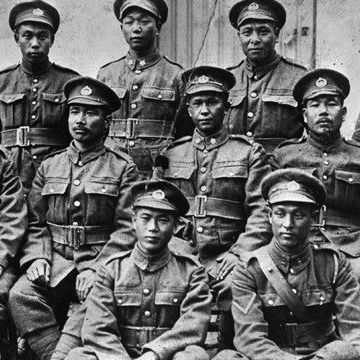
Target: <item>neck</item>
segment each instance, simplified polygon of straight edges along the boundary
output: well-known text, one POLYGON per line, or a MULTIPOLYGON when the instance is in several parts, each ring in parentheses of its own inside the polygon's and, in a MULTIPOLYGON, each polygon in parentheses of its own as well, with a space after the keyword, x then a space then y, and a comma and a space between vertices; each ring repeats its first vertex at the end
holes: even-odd
POLYGON ((152 54, 156 51, 156 47, 155 46, 148 49, 136 50, 130 48, 129 51, 130 56, 136 59, 143 58, 152 54))
POLYGON ((309 131, 309 135, 312 139, 321 144, 325 146, 326 146, 333 143, 339 138, 341 137, 340 131, 339 130, 333 133, 325 133, 319 134, 309 131))
POLYGON ((31 62, 25 58, 23 56, 22 61, 22 65, 27 72, 34 74, 40 73, 45 71, 50 65, 50 63, 48 57, 46 56, 35 63, 31 62))
POLYGON ((274 61, 277 57, 278 55, 274 49, 270 56, 262 61, 258 62, 251 61, 248 57, 247 60, 251 66, 257 68, 265 66, 269 64, 274 61))
POLYGON ((83 153, 95 148, 100 144, 103 144, 104 142, 103 138, 97 141, 87 143, 79 142, 78 140, 74 139, 74 147, 81 153, 83 153))

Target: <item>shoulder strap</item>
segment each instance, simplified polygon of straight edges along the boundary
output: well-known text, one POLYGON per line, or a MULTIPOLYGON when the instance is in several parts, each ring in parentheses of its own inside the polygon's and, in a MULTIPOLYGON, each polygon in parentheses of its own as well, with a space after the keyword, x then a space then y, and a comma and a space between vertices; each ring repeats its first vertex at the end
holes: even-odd
POLYGON ((296 294, 294 294, 291 288, 284 277, 282 275, 265 248, 262 248, 257 251, 258 256, 256 256, 258 260, 260 268, 275 290, 284 302, 290 309, 298 319, 304 322, 311 322, 313 321, 306 307, 301 301, 296 294))

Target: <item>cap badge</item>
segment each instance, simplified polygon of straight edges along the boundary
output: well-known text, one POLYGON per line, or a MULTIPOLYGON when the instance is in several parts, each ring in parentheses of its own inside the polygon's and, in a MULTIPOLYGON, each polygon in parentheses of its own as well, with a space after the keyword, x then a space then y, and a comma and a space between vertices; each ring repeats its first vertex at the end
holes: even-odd
POLYGON ((259 5, 256 3, 255 2, 251 3, 248 7, 248 10, 254 11, 259 9, 259 5))
POLYGON ((83 87, 80 91, 80 94, 86 96, 91 95, 92 93, 92 89, 88 86, 83 87))
POLYGON ((321 77, 320 77, 316 80, 315 85, 320 88, 324 87, 328 84, 327 80, 321 77))
POLYGON ((286 185, 286 189, 289 191, 298 191, 300 190, 300 186, 296 181, 292 181, 290 182, 286 185))
POLYGON ((156 200, 161 200, 165 198, 165 193, 161 190, 157 190, 152 193, 152 197, 156 200))
POLYGON ((199 77, 197 81, 198 83, 203 84, 207 83, 209 82, 209 78, 207 76, 203 75, 204 76, 199 77))
POLYGON ((40 8, 37 8, 33 10, 32 13, 33 15, 40 16, 44 15, 43 9, 42 11, 40 8))

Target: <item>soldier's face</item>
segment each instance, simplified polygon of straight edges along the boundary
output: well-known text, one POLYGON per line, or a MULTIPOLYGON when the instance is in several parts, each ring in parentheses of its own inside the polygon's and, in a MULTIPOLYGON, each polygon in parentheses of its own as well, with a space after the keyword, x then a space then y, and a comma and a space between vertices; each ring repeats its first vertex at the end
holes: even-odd
POLYGON ((238 32, 242 49, 247 58, 256 65, 261 65, 265 64, 275 51, 275 45, 278 40, 279 32, 274 23, 269 21, 251 20, 241 25, 238 32))
POLYGON ((222 126, 223 122, 224 116, 228 108, 228 105, 224 98, 220 96, 215 93, 200 93, 199 95, 195 95, 191 97, 188 103, 188 111, 196 127, 200 133, 204 136, 209 136, 214 134, 220 130, 222 126))
POLYGON ((306 204, 290 202, 281 203, 272 205, 269 216, 275 240, 279 247, 286 252, 294 254, 303 248, 307 240, 312 222, 316 213, 310 205, 306 204))
POLYGON ((133 217, 133 227, 136 233, 139 248, 146 254, 152 255, 161 252, 167 245, 174 233, 176 223, 175 216, 171 213, 149 208, 136 208, 133 217))
POLYGON ((155 47, 156 40, 156 36, 158 33, 158 31, 155 18, 147 12, 140 9, 135 8, 132 10, 130 10, 122 20, 121 28, 126 41, 132 50, 139 52, 145 52, 151 50, 155 47))
POLYGON ((70 134, 75 141, 80 143, 84 145, 91 145, 103 137, 105 133, 109 126, 109 116, 106 116, 104 109, 100 107, 87 105, 74 104, 70 106, 68 122, 70 134))
POLYGON ((331 95, 323 95, 315 98, 307 100, 305 108, 303 108, 303 113, 304 121, 307 125, 310 131, 318 135, 328 136, 339 131, 345 118, 347 110, 343 105, 340 97, 331 95))
POLYGON ((23 58, 34 64, 43 62, 48 55, 51 47, 53 43, 54 37, 49 27, 38 23, 25 23, 20 25, 17 34, 15 34, 15 39, 22 52, 23 58))

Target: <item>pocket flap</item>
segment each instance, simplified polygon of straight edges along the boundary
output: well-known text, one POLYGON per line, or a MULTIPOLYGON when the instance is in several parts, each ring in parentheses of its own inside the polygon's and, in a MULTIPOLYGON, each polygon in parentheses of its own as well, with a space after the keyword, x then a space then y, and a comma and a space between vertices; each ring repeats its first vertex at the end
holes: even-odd
POLYGON ((111 89, 115 92, 119 99, 123 99, 125 97, 127 90, 128 89, 124 88, 116 87, 118 88, 113 88, 111 89))
POLYGON ((245 93, 239 93, 235 94, 230 94, 228 102, 229 102, 231 107, 234 107, 239 106, 244 99, 246 95, 245 93))
POLYGON ((47 182, 49 183, 45 183, 44 187, 42 188, 41 195, 46 196, 46 195, 63 194, 65 193, 68 186, 68 183, 63 183, 47 182))
POLYGON ((85 184, 85 193, 90 194, 97 194, 110 196, 117 197, 119 193, 119 186, 118 184, 99 182, 88 182, 86 183, 85 184))
POLYGON ((175 99, 175 91, 171 89, 162 89, 150 87, 144 87, 142 90, 141 95, 145 98, 162 101, 174 101, 175 99))
POLYGON ((331 287, 325 287, 327 288, 320 289, 316 289, 302 293, 301 299, 304 305, 307 306, 311 306, 322 305, 326 303, 329 303, 333 301, 333 291, 331 287))
POLYGON ((360 174, 346 171, 339 170, 335 170, 335 175, 336 179, 346 182, 349 184, 360 184, 360 174))
POLYGON ((56 104, 61 104, 65 102, 66 101, 66 97, 65 97, 64 93, 42 93, 43 99, 46 101, 56 104))
POLYGON ((248 178, 248 168, 244 166, 240 166, 239 165, 235 166, 226 166, 217 168, 213 168, 212 175, 214 179, 219 178, 248 178))
POLYGON ((10 104, 20 100, 24 98, 26 94, 22 94, 19 93, 15 94, 0 94, 0 101, 4 102, 5 103, 10 104))
POLYGON ((265 102, 272 102, 284 105, 287 105, 295 108, 297 107, 297 103, 293 97, 289 95, 269 95, 265 94, 263 95, 262 96, 262 101, 265 102))
POLYGON ((165 170, 164 177, 167 178, 173 178, 186 179, 190 179, 194 171, 194 167, 180 167, 170 166, 170 168, 165 170))
POLYGON ((155 294, 155 304, 158 305, 165 305, 180 306, 184 299, 186 295, 185 291, 177 290, 167 290, 165 291, 160 291, 155 294))
POLYGON ((142 295, 140 293, 126 292, 121 292, 114 290, 114 295, 116 302, 118 306, 140 306, 141 304, 141 299, 142 295))

